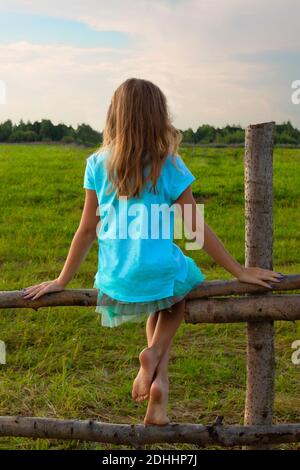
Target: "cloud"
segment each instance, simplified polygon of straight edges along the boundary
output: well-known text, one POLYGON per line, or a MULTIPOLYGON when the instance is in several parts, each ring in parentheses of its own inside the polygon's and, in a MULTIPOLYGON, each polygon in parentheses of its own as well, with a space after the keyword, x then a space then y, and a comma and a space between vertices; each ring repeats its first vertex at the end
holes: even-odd
POLYGON ((113 31, 99 30, 91 27, 87 24, 77 20, 58 18, 42 15, 30 15, 22 13, 2 12, 0 16, 0 43, 6 43, 26 40, 33 43, 47 44, 52 41, 58 44, 69 44, 81 47, 116 47, 121 48, 129 45, 130 34, 118 31, 113 31))
POLYGON ((299 53, 299 33, 298 22, 300 6, 296 1, 244 0, 187 0, 183 1, 141 0, 112 0, 108 2, 92 0, 56 0, 39 2, 31 0, 12 0, 8 3, 0 1, 0 9, 35 15, 47 15, 66 19, 79 21, 98 31, 108 30, 130 33, 131 45, 121 49, 93 47, 87 48, 54 44, 55 38, 49 38, 49 45, 32 44, 28 41, 18 42, 0 46, 2 79, 7 84, 7 105, 0 107, 0 120, 6 117, 32 119, 49 116, 54 120, 74 123, 85 121, 98 128, 103 127, 109 101, 114 90, 122 81, 131 76, 152 80, 160 86, 168 98, 175 123, 179 128, 194 127, 204 122, 220 125, 232 122, 244 125, 250 122, 291 119, 295 124, 300 125, 299 109, 290 102, 291 82, 298 78, 294 59, 299 53))

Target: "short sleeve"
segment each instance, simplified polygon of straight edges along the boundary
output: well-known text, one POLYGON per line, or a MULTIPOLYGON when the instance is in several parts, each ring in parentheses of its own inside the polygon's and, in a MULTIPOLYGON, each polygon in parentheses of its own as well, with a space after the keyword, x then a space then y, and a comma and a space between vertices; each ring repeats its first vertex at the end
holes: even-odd
POLYGON ((180 156, 176 154, 175 159, 175 163, 171 162, 171 169, 172 167, 171 173, 169 191, 170 196, 172 201, 176 201, 181 194, 196 180, 195 176, 192 173, 188 168, 180 156))
POLYGON ((95 190, 95 182, 94 175, 93 160, 90 156, 86 161, 86 166, 84 176, 84 182, 83 187, 86 189, 95 190))

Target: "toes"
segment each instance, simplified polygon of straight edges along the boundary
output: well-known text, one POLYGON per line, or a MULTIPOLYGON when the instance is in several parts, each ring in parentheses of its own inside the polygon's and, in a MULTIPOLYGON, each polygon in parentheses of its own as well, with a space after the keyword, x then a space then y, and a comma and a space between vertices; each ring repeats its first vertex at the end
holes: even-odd
POLYGON ((147 394, 143 394, 145 395, 138 395, 138 397, 136 399, 137 402, 139 402, 143 401, 147 399, 149 395, 147 394))

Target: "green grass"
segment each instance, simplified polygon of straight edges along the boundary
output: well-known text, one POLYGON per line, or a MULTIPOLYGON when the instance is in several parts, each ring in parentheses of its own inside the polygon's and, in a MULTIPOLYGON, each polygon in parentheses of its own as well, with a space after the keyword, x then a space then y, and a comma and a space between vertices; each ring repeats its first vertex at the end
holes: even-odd
MULTIPOLYGON (((7 364, 0 366, 0 414, 91 419, 122 423, 141 423, 146 409, 146 403, 137 406, 130 398, 132 382, 138 370, 138 353, 145 345, 145 323, 125 324, 118 328, 112 329, 102 327, 94 308, 66 308, 44 308, 36 311, 29 309, 5 309, 0 312, 0 337, 7 345, 7 364)), ((0 262, 0 290, 13 290, 56 277, 63 264, 73 235, 78 225, 84 201, 83 178, 86 157, 91 153, 91 149, 45 145, 0 145, 0 199, 1 203, 0 262)), ((170 361, 170 383, 169 418, 178 422, 211 423, 217 415, 224 415, 226 424, 242 423, 245 392, 245 369, 246 325, 194 325, 182 324, 176 335, 170 361)), ((205 219, 236 259, 243 264, 244 257, 243 149, 231 148, 182 148, 180 153, 192 171, 198 178, 193 187, 197 200, 205 203, 205 219)), ((300 150, 276 149, 274 155, 274 269, 287 273, 300 273, 300 188, 300 150)), ((276 346, 277 364, 275 422, 300 422, 299 374, 300 367, 291 363, 291 343, 300 337, 299 322, 276 322, 276 346)), ((113 449, 121 446, 84 444, 76 441, 36 440, 17 438, 0 438, 0 449, 113 449)), ((91 288, 97 264, 97 244, 95 243, 79 272, 68 287, 73 288, 91 288)), ((229 279, 233 277, 214 262, 204 251, 200 250, 186 253, 195 258, 208 279, 229 279)), ((189 445, 148 445, 146 449, 172 448, 183 449, 195 448, 189 445)), ((291 445, 279 448, 298 448, 291 445)))

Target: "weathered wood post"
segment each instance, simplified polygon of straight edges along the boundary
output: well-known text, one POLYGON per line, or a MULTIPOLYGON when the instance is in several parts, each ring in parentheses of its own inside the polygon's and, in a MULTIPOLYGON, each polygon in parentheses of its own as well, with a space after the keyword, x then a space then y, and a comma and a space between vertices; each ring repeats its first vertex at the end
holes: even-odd
MULTIPOLYGON (((274 121, 255 125, 250 125, 246 128, 244 168, 245 174, 245 263, 247 267, 255 266, 268 269, 273 269, 273 225, 272 217, 273 195, 273 139, 274 121)), ((275 366, 274 339, 274 321, 247 323, 247 384, 244 423, 248 425, 264 425, 272 423, 274 396, 275 366)))

